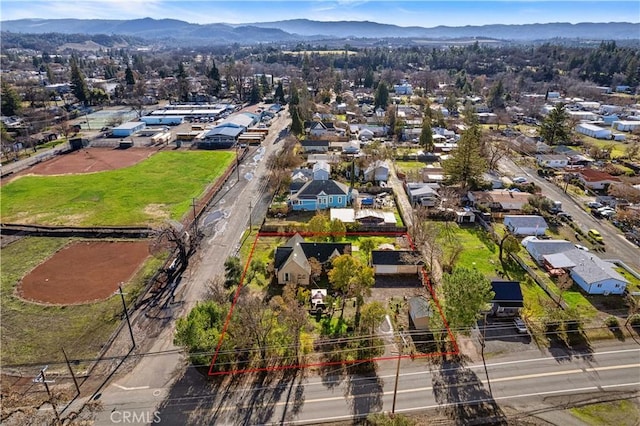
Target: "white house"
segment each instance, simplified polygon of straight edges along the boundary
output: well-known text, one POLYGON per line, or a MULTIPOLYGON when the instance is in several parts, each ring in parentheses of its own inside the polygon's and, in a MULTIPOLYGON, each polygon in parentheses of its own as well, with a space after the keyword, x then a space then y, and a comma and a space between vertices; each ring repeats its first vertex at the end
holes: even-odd
POLYGON ((544 260, 544 256, 551 254, 558 253, 574 249, 574 244, 565 240, 547 240, 537 239, 534 235, 523 239, 521 243, 525 248, 529 254, 538 264, 542 264, 544 260))
POLYGON ((313 180, 328 180, 330 176, 330 166, 327 162, 323 161, 319 161, 313 165, 313 180))
POLYGON ((565 155, 551 154, 540 154, 536 156, 536 160, 538 165, 542 167, 557 168, 563 168, 567 166, 569 162, 569 158, 565 155))
POLYGON ((439 185, 437 184, 413 183, 408 183, 404 186, 412 204, 428 207, 435 207, 439 202, 439 196, 437 192, 439 185))
POLYGON ((365 181, 374 182, 387 181, 389 177, 389 165, 387 161, 381 160, 377 160, 370 164, 364 171, 364 177, 365 181))
POLYGON ((571 277, 577 285, 589 294, 597 294, 608 295, 612 294, 619 295, 623 294, 626 288, 628 281, 615 270, 615 265, 610 262, 602 260, 592 253, 574 248, 565 252, 544 256, 545 261, 552 267, 560 267, 564 269, 568 269, 571 277))
POLYGON ((586 123, 578 123, 575 129, 577 132, 585 135, 591 137, 598 139, 611 139, 611 132, 609 129, 605 129, 594 124, 586 123))
POLYGON ((528 236, 537 235, 544 235, 548 227, 547 223, 542 216, 534 215, 505 215, 503 223, 506 228, 514 235, 524 235, 528 236))

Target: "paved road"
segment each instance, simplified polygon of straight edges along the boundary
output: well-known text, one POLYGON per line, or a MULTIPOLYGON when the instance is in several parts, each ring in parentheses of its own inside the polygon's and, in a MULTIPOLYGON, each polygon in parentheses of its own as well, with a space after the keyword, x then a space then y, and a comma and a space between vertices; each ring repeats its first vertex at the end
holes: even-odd
POLYGON ((536 171, 516 164, 505 156, 500 163, 502 170, 514 176, 525 176, 541 188, 544 195, 553 200, 562 201, 563 210, 572 215, 574 221, 585 233, 590 229, 594 228, 601 232, 605 241, 606 253, 600 255, 601 258, 620 259, 637 271, 640 271, 640 248, 629 241, 622 235, 618 229, 605 219, 597 219, 593 216, 585 211, 581 200, 577 200, 564 192, 561 188, 537 175, 536 171))
MULTIPOLYGON (((488 381, 482 364, 462 365, 451 361, 437 366, 422 360, 403 360, 397 388, 396 412, 406 413, 436 409, 440 412, 458 416, 462 421, 504 416, 505 405, 552 419, 555 411, 562 411, 567 400, 599 398, 627 398, 638 395, 640 388, 640 349, 636 343, 607 346, 583 355, 542 354, 537 349, 519 352, 490 360, 487 365, 488 381)), ((315 424, 325 421, 349 420, 355 417, 364 417, 371 412, 392 411, 395 375, 395 360, 380 364, 379 374, 342 376, 331 370, 321 374, 301 374, 286 376, 276 373, 244 383, 240 381, 219 385, 206 382, 194 369, 188 369, 171 392, 158 414, 162 424, 206 424, 229 425, 286 424, 315 424)), ((144 412, 151 409, 146 392, 129 388, 127 402, 105 406, 105 413, 122 412, 144 412)))
MULTIPOLYGON (((288 127, 290 120, 284 110, 273 122, 271 131, 260 149, 254 150, 243 160, 238 173, 233 175, 211 204, 210 215, 204 215, 200 226, 206 234, 196 258, 192 260, 176 291, 175 302, 167 306, 167 315, 172 319, 162 329, 149 348, 144 351, 157 354, 143 357, 129 374, 123 377, 115 377, 103 390, 99 399, 108 409, 98 415, 97 424, 112 424, 111 410, 125 407, 134 402, 152 413, 167 395, 174 381, 183 374, 186 363, 182 354, 173 344, 175 320, 184 315, 199 301, 205 297, 207 290, 207 282, 214 277, 224 274, 224 260, 238 251, 238 244, 249 223, 249 217, 263 218, 270 200, 267 189, 268 182, 262 178, 267 176, 266 159, 274 152, 278 151, 282 145, 278 140, 288 127)), ((137 334, 145 335, 138 324, 135 328, 137 334)), ((136 310, 136 316, 141 317, 144 313, 136 310)))

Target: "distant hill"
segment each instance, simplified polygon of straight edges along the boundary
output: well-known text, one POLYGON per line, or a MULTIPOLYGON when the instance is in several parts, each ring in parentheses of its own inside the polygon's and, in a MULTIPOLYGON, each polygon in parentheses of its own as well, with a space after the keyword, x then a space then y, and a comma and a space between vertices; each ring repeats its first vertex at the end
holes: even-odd
POLYGON ((43 19, 25 19, 0 22, 2 32, 41 34, 46 33, 123 35, 139 37, 151 40, 172 40, 178 43, 187 41, 208 44, 237 43, 246 44, 326 39, 365 38, 369 39, 396 38, 414 39, 419 38, 440 40, 466 38, 487 38, 517 41, 527 41, 553 39, 620 40, 629 40, 640 39, 640 23, 581 23, 577 24, 563 23, 514 25, 494 25, 455 27, 440 26, 431 28, 415 27, 404 27, 365 21, 352 21, 324 22, 302 19, 234 25, 219 23, 200 25, 173 19, 157 19, 145 18, 132 20, 43 19))

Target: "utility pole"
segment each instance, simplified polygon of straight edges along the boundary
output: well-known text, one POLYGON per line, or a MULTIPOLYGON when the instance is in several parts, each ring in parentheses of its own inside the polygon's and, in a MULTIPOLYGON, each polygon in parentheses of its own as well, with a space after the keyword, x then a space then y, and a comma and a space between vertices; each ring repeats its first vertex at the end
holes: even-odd
POLYGON ((483 362, 485 373, 487 379, 487 383, 490 394, 491 396, 492 394, 491 386, 490 384, 490 380, 486 364, 484 353, 485 346, 486 328, 487 315, 485 312, 483 324, 483 329, 481 337, 481 355, 483 362))
POLYGON ((198 220, 196 212, 196 199, 194 198, 192 198, 192 202, 193 216, 194 216, 193 220, 195 235, 197 239, 198 233, 198 226, 197 222, 198 220))
POLYGON ((123 309, 125 314, 128 327, 130 335, 132 342, 132 348, 133 350, 136 346, 136 345, 133 333, 130 319, 126 305, 125 299, 124 297, 125 293, 123 293, 121 284, 120 286, 119 284, 119 289, 117 293, 121 296, 122 303, 123 305, 123 309))
POLYGON ((78 396, 80 393, 80 389, 76 378, 66 353, 63 347, 61 347, 65 360, 66 363, 71 375, 75 385, 77 392, 78 396))
POLYGON ((45 387, 47 394, 49 398, 49 402, 51 405, 58 423, 59 424, 63 424, 60 417, 56 406, 50 390, 48 383, 54 383, 54 381, 46 381, 45 371, 49 368, 47 364, 46 366, 42 368, 37 376, 33 380, 34 383, 43 383, 45 387))
POLYGON ((392 405, 391 416, 393 418, 395 414, 396 401, 398 384, 399 378, 400 367, 400 363, 403 353, 403 351, 404 343, 400 344, 400 342, 398 343, 399 351, 397 360, 395 380, 392 405))
POLYGON ((251 232, 252 224, 251 213, 252 215, 252 204, 250 200, 249 202, 249 232, 251 232))
POLYGON ((239 168, 240 164, 240 154, 239 149, 240 147, 238 143, 236 141, 236 167, 237 177, 238 183, 240 180, 239 168))

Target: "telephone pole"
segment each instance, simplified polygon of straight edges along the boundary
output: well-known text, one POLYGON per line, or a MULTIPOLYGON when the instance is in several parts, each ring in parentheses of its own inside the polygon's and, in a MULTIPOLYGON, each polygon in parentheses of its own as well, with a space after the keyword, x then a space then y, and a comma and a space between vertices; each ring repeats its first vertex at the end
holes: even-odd
POLYGON ((136 346, 136 345, 132 329, 131 323, 126 304, 124 296, 126 294, 122 292, 122 287, 123 286, 119 285, 117 295, 118 293, 121 297, 121 298, 126 319, 130 335, 132 342, 132 348, 133 350, 136 346))
POLYGON ((51 405, 58 423, 58 424, 62 424, 54 399, 52 396, 48 383, 54 383, 54 381, 50 381, 46 380, 45 372, 48 368, 48 364, 42 368, 37 376, 33 380, 34 383, 43 383, 45 387, 47 394, 49 398, 49 402, 51 405))

